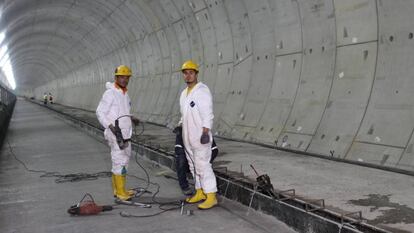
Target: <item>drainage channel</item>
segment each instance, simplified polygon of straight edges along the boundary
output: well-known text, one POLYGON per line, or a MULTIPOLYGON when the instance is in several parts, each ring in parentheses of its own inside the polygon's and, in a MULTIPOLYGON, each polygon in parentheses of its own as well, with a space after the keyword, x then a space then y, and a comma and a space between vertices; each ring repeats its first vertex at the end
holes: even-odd
MULTIPOLYGON (((228 199, 236 201, 251 208, 273 216, 287 224, 287 225, 300 232, 325 232, 330 233, 334 232, 347 233, 361 232, 372 233, 383 233, 390 232, 365 223, 361 215, 361 211, 349 213, 338 213, 325 209, 324 200, 307 200, 297 197, 294 189, 286 190, 276 190, 276 196, 267 195, 261 190, 257 188, 257 183, 253 181, 234 176, 224 168, 214 169, 217 179, 218 191, 220 195, 228 199)), ((132 144, 132 149, 140 155, 171 169, 175 171, 175 165, 174 156, 167 152, 154 147, 152 145, 138 142, 135 139, 132 144)), ((70 114, 62 112, 49 106, 44 106, 49 109, 58 113, 75 126, 100 141, 104 142, 103 133, 103 129, 97 126, 70 114)), ((40 104, 31 100, 32 103, 40 104)))

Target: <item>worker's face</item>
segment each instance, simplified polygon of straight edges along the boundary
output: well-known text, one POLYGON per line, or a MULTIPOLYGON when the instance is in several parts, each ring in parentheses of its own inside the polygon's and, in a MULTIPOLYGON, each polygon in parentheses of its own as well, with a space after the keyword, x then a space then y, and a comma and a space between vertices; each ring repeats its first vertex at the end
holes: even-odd
POLYGON ((186 70, 182 71, 183 73, 184 80, 187 84, 188 85, 192 84, 197 82, 197 72, 194 70, 186 70))
POLYGON ((126 88, 128 85, 130 76, 126 76, 120 75, 121 76, 116 76, 115 80, 118 86, 122 88, 126 88))

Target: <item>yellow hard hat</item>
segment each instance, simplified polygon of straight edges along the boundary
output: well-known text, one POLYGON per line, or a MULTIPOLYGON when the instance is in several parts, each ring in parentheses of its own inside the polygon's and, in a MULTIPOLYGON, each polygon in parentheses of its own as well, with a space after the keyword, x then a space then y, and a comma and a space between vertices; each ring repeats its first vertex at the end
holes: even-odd
POLYGON ((131 70, 128 66, 122 65, 121 65, 117 67, 115 71, 115 76, 131 76, 132 74, 131 70))
POLYGON ((191 69, 189 70, 196 70, 194 71, 199 72, 199 69, 197 64, 191 60, 187 60, 189 61, 184 62, 182 66, 181 71, 187 70, 191 69))

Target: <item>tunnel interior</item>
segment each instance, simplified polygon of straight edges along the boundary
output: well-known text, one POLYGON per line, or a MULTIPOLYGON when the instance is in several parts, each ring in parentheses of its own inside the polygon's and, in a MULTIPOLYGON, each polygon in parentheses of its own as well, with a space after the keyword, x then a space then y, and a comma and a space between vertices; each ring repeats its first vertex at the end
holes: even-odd
MULTIPOLYGON (((115 66, 124 64, 132 68, 133 76, 128 88, 133 104, 133 114, 146 121, 168 126, 176 125, 180 117, 178 100, 180 91, 185 87, 180 70, 181 64, 190 58, 200 65, 199 79, 211 89, 214 101, 214 133, 220 137, 275 146, 286 149, 414 172, 413 143, 414 115, 413 103, 414 19, 414 1, 398 0, 256 0, 87 0, 6 0, 1 3, 1 64, 11 63, 16 85, 15 93, 30 98, 41 99, 44 93, 53 93, 56 103, 88 110, 95 110, 105 88, 105 83, 113 80, 115 66)), ((3 71, 0 76, 0 81, 4 86, 13 87, 3 71)))

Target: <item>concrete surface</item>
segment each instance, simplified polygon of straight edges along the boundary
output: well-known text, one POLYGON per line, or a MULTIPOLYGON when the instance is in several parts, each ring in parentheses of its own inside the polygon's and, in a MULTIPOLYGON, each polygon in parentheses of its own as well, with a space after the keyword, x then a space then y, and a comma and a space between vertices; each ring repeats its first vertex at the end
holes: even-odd
MULTIPOLYGON (((413 41, 414 2, 407 0, 173 0, 93 0, 89 1, 69 0, 9 0, 0 2, 1 15, 0 30, 1 45, 0 64, 9 64, 13 68, 18 94, 40 99, 45 92, 54 94, 56 102, 89 110, 95 109, 106 82, 112 80, 114 68, 121 64, 131 65, 134 75, 129 87, 135 114, 148 121, 165 125, 174 125, 178 120, 178 92, 184 87, 179 70, 184 60, 193 59, 200 64, 200 79, 208 85, 213 93, 215 117, 214 132, 225 137, 269 144, 285 148, 414 172, 413 132, 414 128, 413 95, 414 50, 413 41)), ((4 75, 0 75, 0 79, 6 85, 4 75)))
MULTIPOLYGON (((357 211, 362 211, 362 216, 370 224, 396 232, 414 232, 414 202, 411 197, 414 192, 414 180, 412 176, 360 166, 307 156, 268 148, 251 144, 216 138, 219 149, 219 154, 214 164, 215 169, 221 169, 225 167, 232 177, 242 179, 255 180, 256 176, 249 164, 253 164, 258 172, 269 175, 275 188, 279 190, 295 189, 297 195, 305 199, 324 199, 327 209, 340 213, 345 213, 357 211)), ((138 140, 144 144, 160 150, 173 153, 175 136, 170 129, 152 124, 144 124, 144 132, 141 127, 137 127, 138 140)), ((68 114, 93 125, 99 126, 95 113, 60 105, 49 106, 58 111, 68 114)))
MULTIPOLYGON (((17 84, 16 94, 40 100, 45 92, 54 94, 56 103, 91 111, 95 109, 104 89, 105 82, 113 80, 114 68, 121 64, 129 65, 134 73, 129 89, 135 115, 149 122, 171 127, 179 120, 178 93, 184 86, 179 69, 184 60, 193 59, 200 64, 200 79, 208 85, 213 93, 215 118, 213 131, 219 136, 264 144, 390 168, 397 168, 414 173, 414 106, 413 101, 414 43, 414 1, 405 0, 107 0, 5 0, 0 3, 0 82, 6 86, 11 86, 6 77, 14 76, 17 84)), ((240 144, 221 140, 225 155, 218 160, 230 169, 251 176, 251 171, 247 167, 251 163, 270 175, 275 185, 281 188, 293 186, 304 195, 323 197, 335 208, 346 210, 362 209, 372 222, 410 231, 412 227, 412 177, 329 161, 243 144, 244 151, 240 152, 240 144), (330 188, 318 186, 319 192, 313 188, 318 184, 331 184, 330 188), (398 216, 392 222, 385 216, 398 216)), ((171 135, 165 128, 152 125, 145 132, 147 142, 165 147, 171 146, 171 135)), ((95 121, 88 112, 75 112, 95 121)), ((47 134, 61 132, 54 128, 47 134)), ((38 148, 47 148, 47 144, 41 144, 38 148)), ((54 151, 65 152, 52 146, 54 151)))
MULTIPOLYGON (((208 211, 198 211, 195 206, 185 206, 195 212, 190 216, 181 216, 179 210, 170 211, 155 217, 143 218, 123 218, 118 214, 122 211, 126 211, 131 214, 144 215, 155 213, 160 210, 155 206, 150 209, 145 209, 126 206, 116 206, 114 211, 102 213, 98 216, 78 217, 72 217, 66 212, 69 207, 77 203, 85 193, 91 193, 98 204, 113 204, 112 192, 110 184, 110 178, 99 178, 95 180, 64 183, 55 183, 55 177, 39 177, 42 173, 29 172, 13 157, 8 144, 4 144, 0 156, 0 232, 9 233, 16 233, 77 232, 81 233, 92 232, 192 232, 284 232, 289 233, 294 231, 272 217, 252 210, 231 201, 220 199, 221 206, 208 211)), ((110 171, 110 163, 109 148, 91 137, 78 130, 63 120, 58 114, 34 104, 20 100, 17 103, 6 140, 10 145, 15 156, 26 164, 29 169, 34 170, 56 171, 62 174, 79 173, 94 173, 104 171, 110 171)), ((166 172, 166 169, 146 160, 140 160, 149 173, 152 182, 158 183, 161 188, 156 200, 163 201, 183 198, 176 181, 156 175, 166 172)), ((131 161, 129 174, 137 176, 142 179, 127 178, 129 186, 145 187, 145 175, 138 165, 131 161)), ((156 186, 150 185, 150 191, 156 191, 156 186)), ((149 201, 147 197, 141 201, 149 201)))

